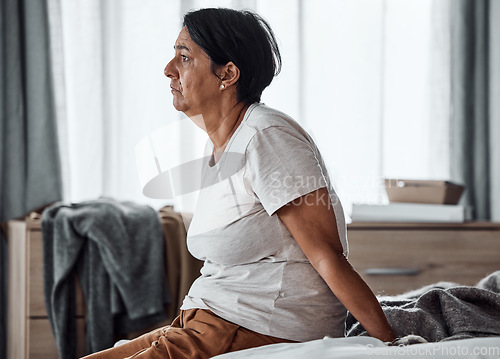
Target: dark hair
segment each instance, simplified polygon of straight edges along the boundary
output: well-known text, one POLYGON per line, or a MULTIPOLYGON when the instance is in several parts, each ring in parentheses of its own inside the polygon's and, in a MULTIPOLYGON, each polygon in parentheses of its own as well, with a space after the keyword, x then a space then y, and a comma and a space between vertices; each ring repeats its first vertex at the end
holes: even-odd
POLYGON ((281 57, 275 37, 268 23, 260 16, 250 11, 240 11, 223 8, 206 8, 189 12, 184 17, 183 26, 186 26, 192 40, 205 51, 212 61, 212 70, 215 74, 216 66, 223 66, 231 61, 240 69, 240 75, 237 85, 237 100, 248 103, 259 102, 263 91, 271 82, 274 76, 281 71, 281 57))

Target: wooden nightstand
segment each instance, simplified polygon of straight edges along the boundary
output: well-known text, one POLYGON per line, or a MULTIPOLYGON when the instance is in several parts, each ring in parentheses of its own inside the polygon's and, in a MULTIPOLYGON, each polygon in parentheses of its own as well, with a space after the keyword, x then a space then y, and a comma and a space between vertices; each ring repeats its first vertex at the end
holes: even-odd
MULTIPOLYGON (((57 358, 58 353, 45 307, 43 283, 43 256, 42 251, 43 247, 40 220, 24 221, 17 220, 8 222, 9 256, 8 323, 8 340, 7 355, 9 359, 27 358, 34 359, 57 358)), ((76 316, 77 330, 77 355, 82 357, 85 353, 85 307, 80 287, 77 282, 76 292, 77 304, 76 316)))
POLYGON ((465 285, 473 285, 486 275, 500 268, 500 223, 478 223, 474 222, 457 224, 453 223, 368 223, 359 222, 348 225, 348 238, 350 250, 349 261, 368 284, 375 294, 390 295, 398 294, 440 281, 450 281, 465 285))
MULTIPOLYGON (((14 220, 8 222, 7 238, 9 243, 9 252, 8 277, 9 281, 8 298, 8 326, 7 359, 53 359, 59 356, 45 307, 43 283, 43 247, 40 217, 27 217, 26 220, 14 220)), ((178 314, 180 305, 192 282, 198 277, 203 263, 191 256, 188 252, 186 244, 186 230, 192 218, 191 214, 181 214, 168 207, 163 207, 159 212, 165 243, 166 273, 172 301, 166 308, 167 319, 153 327, 163 326, 171 323, 172 319, 178 314)), ((77 356, 80 357, 86 354, 85 322, 86 311, 82 292, 75 275, 76 289, 77 356)), ((148 328, 142 331, 130 334, 126 337, 132 338, 152 329, 148 328)))

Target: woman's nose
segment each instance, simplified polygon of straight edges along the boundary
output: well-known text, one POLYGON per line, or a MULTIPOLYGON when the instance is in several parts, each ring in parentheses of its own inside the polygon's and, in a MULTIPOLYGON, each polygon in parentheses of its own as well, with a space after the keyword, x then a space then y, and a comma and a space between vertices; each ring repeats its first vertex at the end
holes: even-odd
POLYGON ((166 66, 164 70, 164 73, 166 77, 171 78, 178 78, 177 73, 173 64, 174 59, 172 59, 166 66))

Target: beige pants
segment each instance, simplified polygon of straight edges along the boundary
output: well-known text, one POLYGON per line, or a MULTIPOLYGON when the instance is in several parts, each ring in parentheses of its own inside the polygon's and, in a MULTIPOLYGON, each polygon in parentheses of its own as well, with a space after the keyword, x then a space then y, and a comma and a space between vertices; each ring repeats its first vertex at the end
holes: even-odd
POLYGON ((176 318, 170 326, 163 327, 146 334, 117 347, 108 349, 85 357, 85 359, 115 359, 129 358, 154 359, 158 358, 191 359, 204 359, 220 354, 275 343, 292 342, 287 340, 268 336, 254 332, 220 318, 208 310, 196 309, 181 311, 180 316, 176 318))

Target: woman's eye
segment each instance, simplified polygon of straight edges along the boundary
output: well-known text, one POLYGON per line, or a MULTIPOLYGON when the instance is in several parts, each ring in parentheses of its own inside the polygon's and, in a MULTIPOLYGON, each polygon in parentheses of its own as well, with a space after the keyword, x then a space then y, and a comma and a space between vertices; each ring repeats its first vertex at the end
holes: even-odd
POLYGON ((182 60, 183 62, 188 61, 188 57, 184 55, 181 55, 182 60))

